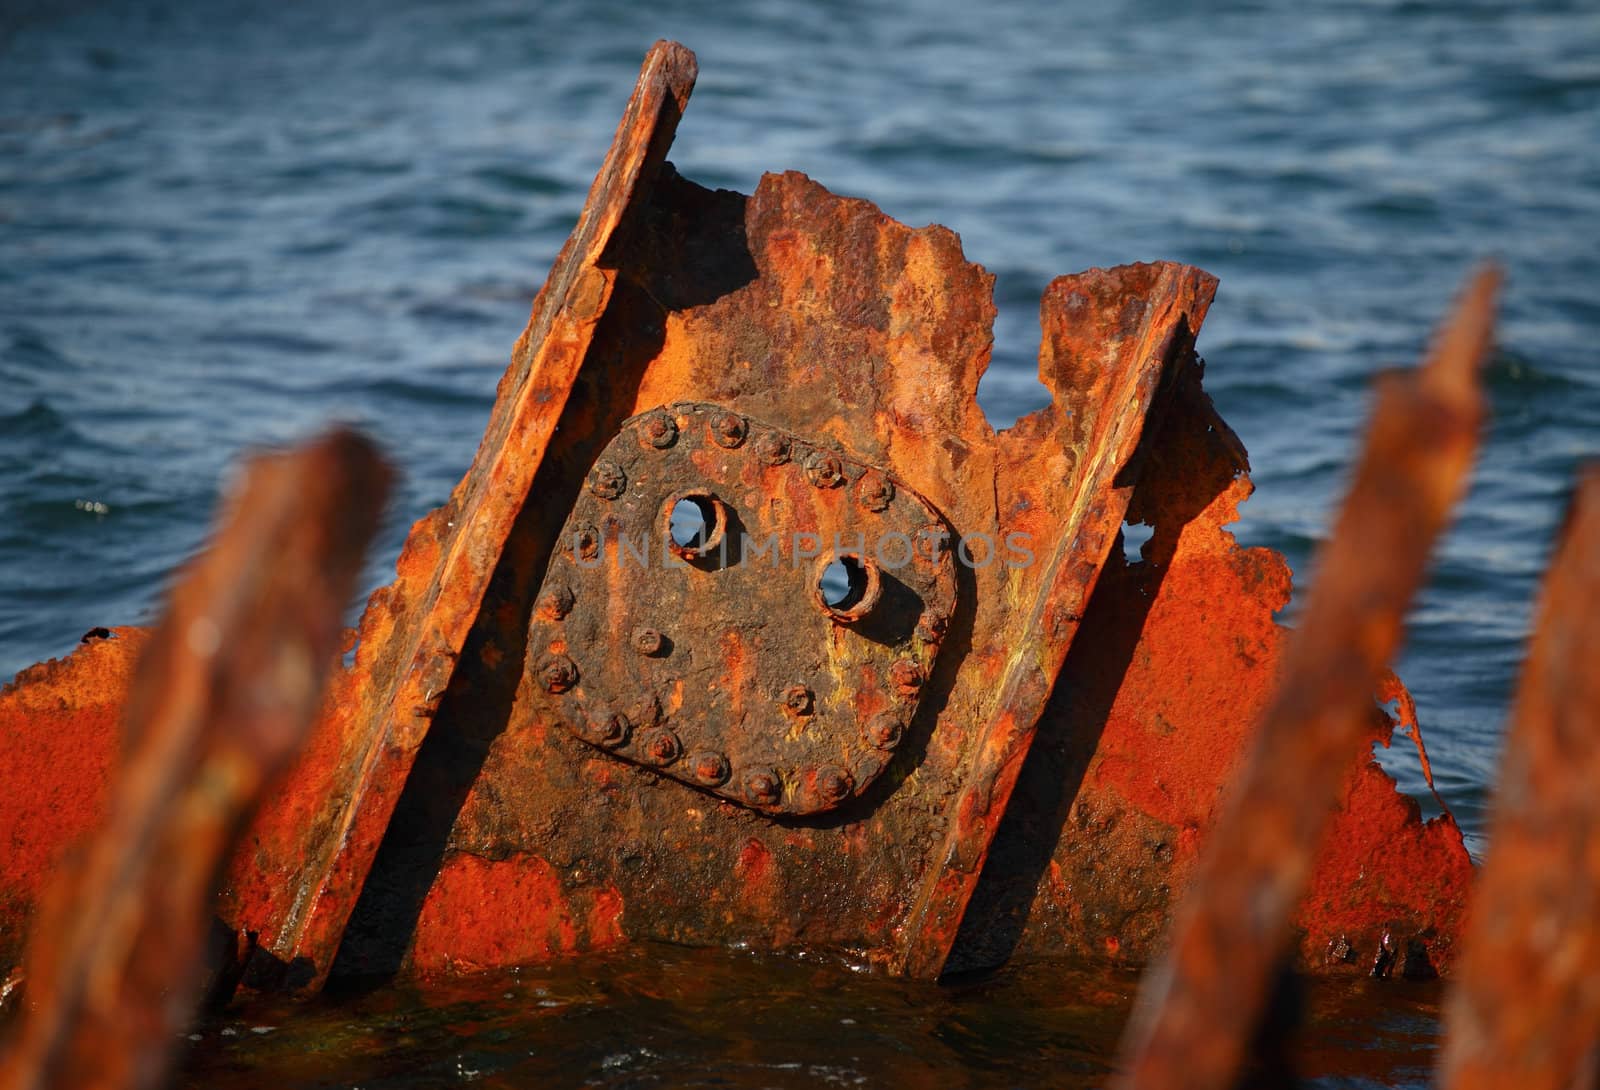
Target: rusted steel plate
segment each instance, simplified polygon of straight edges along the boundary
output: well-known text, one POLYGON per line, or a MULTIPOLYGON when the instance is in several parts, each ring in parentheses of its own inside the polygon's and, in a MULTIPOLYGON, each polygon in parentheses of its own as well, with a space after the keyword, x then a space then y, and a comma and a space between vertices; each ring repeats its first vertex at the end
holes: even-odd
MULTIPOLYGON (((1288 632, 1273 617, 1290 599, 1290 572, 1282 556, 1267 548, 1241 549, 1228 531, 1253 489, 1245 449, 1201 389, 1201 365, 1186 366, 1144 463, 1126 519, 1152 528, 1136 559, 1113 548, 1057 684, 951 957, 953 969, 991 968, 1013 957, 1069 954, 1141 964, 1160 953, 1174 900, 1187 886, 1225 790, 1239 771, 1277 680, 1288 632)), ((1368 972, 1386 933, 1403 956, 1394 972, 1448 971, 1473 869, 1458 828, 1447 812, 1427 822, 1374 760, 1351 768, 1293 923, 1298 967, 1315 972, 1368 972)), ((1396 727, 1416 736, 1415 711, 1402 685, 1390 677, 1375 694, 1379 704, 1397 706, 1394 718, 1373 706, 1367 728, 1369 741, 1388 745, 1396 727)))
MULTIPOLYGON (((1131 490, 1138 436, 1208 305, 1215 281, 1197 270, 1166 264, 1099 270, 1059 280, 1046 295, 1042 373, 1057 402, 997 438, 973 397, 991 344, 991 276, 965 260, 951 231, 903 227, 865 202, 836 197, 799 174, 767 175, 750 197, 706 190, 664 171, 617 256, 618 283, 523 517, 526 532, 507 549, 536 572, 546 568, 581 489, 628 418, 687 400, 712 402, 797 437, 846 463, 873 466, 928 503, 957 536, 956 599, 940 656, 886 771, 857 795, 825 813, 782 822, 601 752, 573 736, 548 706, 540 681, 499 656, 526 635, 534 588, 508 579, 486 603, 477 638, 496 655, 466 655, 438 719, 450 739, 418 765, 343 951, 341 972, 382 972, 405 962, 421 970, 500 963, 509 939, 432 931, 426 925, 513 889, 528 930, 554 952, 584 951, 626 934, 695 942, 841 946, 883 963, 905 963, 919 888, 934 879, 949 840, 968 842, 957 865, 975 869, 1029 732, 1131 490), (480 710, 505 700, 520 679, 508 717, 486 722, 480 710)), ((960 916, 955 906, 936 913, 936 950, 960 916)), ((717 637, 714 617, 689 636, 699 647, 717 637)))
POLYGON ((333 728, 318 740, 301 796, 257 825, 249 868, 236 868, 225 918, 237 928, 258 933, 262 953, 296 969, 296 982, 312 988, 325 978, 392 813, 473 625, 612 290, 615 274, 605 259, 635 195, 661 161, 696 77, 694 55, 674 43, 660 42, 651 51, 577 226, 553 266, 516 348, 474 463, 447 503, 415 526, 399 562, 397 581, 374 595, 361 622, 359 653, 333 728))
POLYGON ((1600 793, 1600 548, 1600 471, 1591 469, 1580 483, 1549 574, 1507 736, 1490 831, 1490 853, 1473 900, 1461 971, 1448 996, 1440 1084, 1450 1090, 1513 1086, 1529 1090, 1594 1085, 1592 1054, 1600 1033, 1600 934, 1596 918, 1600 905, 1600 793))
POLYGON ((1125 1043, 1122 1086, 1230 1086, 1257 1021, 1339 788, 1370 729, 1370 700, 1399 644, 1403 614, 1423 573, 1429 552, 1462 488, 1476 447, 1483 411, 1478 372, 1489 347, 1496 274, 1478 274, 1421 369, 1383 381, 1360 466, 1330 541, 1320 553, 1317 575, 1299 628, 1285 650, 1282 682, 1263 719, 1240 783, 1234 786, 1176 920, 1171 949, 1145 979, 1125 1043))
POLYGON ((914 714, 956 601, 951 533, 928 503, 890 475, 719 405, 680 402, 631 419, 603 451, 562 533, 539 596, 527 652, 541 713, 602 750, 760 811, 797 815, 828 811, 859 795, 882 774, 914 714), (673 526, 678 514, 696 524, 673 526))
POLYGON ((203 972, 202 953, 211 923, 214 881, 247 809, 302 738, 318 706, 322 680, 336 659, 342 614, 377 522, 390 475, 369 443, 350 433, 336 433, 299 451, 252 461, 217 539, 175 588, 166 617, 150 636, 126 697, 126 745, 107 819, 82 859, 54 883, 29 947, 24 1013, 0 1065, 0 1086, 10 1090, 155 1087, 164 1083, 170 1051, 189 1016, 203 972))
POLYGON ((65 852, 103 821, 116 768, 122 711, 138 654, 149 634, 142 628, 97 629, 86 636, 70 656, 27 668, 0 692, 0 843, 4 864, 0 869, 0 972, 20 964, 30 918, 65 852))

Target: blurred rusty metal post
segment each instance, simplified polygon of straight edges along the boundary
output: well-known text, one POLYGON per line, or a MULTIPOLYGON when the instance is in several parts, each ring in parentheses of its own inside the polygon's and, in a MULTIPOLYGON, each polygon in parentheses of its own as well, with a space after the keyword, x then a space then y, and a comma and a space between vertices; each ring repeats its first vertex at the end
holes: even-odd
POLYGON ((299 450, 251 461, 215 541, 176 586, 165 618, 145 650, 125 707, 125 753, 107 821, 77 864, 66 869, 48 895, 29 949, 24 1006, 0 1080, 5 1090, 152 1087, 164 1081, 175 1039, 191 1015, 199 985, 216 876, 252 803, 301 744, 340 646, 342 615, 377 523, 391 475, 368 440, 342 429, 299 450))
POLYGON ((1336 803, 1337 791, 1366 734, 1374 694, 1401 640, 1403 615, 1424 573, 1427 557, 1467 479, 1484 413, 1478 373, 1490 346, 1498 273, 1488 268, 1477 272, 1420 370, 1383 378, 1361 462, 1330 540, 1320 552, 1313 589, 1287 653, 1282 683, 1263 719, 1254 750, 1225 807, 1175 922, 1171 949, 1146 976, 1123 1045, 1119 1086, 1221 1088, 1230 1085, 1260 1017, 1266 994, 1289 937, 1290 919, 1307 880, 1321 832, 1336 803))
POLYGON ((1529 1090, 1575 1086, 1600 1027, 1600 804, 1600 533, 1600 469, 1590 469, 1578 487, 1559 549, 1546 581, 1541 608, 1509 730, 1490 831, 1491 851, 1472 903, 1461 969, 1445 1007, 1446 1037, 1439 1082, 1450 1090, 1508 1086, 1529 1090))

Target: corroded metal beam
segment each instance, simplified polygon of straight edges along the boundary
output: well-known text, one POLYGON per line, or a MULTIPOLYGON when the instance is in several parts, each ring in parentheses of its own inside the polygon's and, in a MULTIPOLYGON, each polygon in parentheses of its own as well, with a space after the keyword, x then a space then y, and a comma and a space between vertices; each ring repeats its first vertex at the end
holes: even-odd
POLYGON ((1171 949, 1145 979, 1124 1046, 1122 1086, 1222 1088, 1230 1084, 1261 1012, 1274 971, 1285 950, 1292 915, 1306 887, 1322 832, 1338 798, 1338 789, 1368 734, 1372 697, 1400 643, 1404 612, 1422 578, 1428 556, 1462 489, 1476 448, 1484 409, 1478 376, 1490 344, 1497 273, 1485 269, 1474 278, 1420 370, 1384 378, 1360 465, 1328 544, 1319 553, 1317 577, 1295 636, 1287 649, 1283 679, 1260 728, 1241 782, 1236 784, 1176 919, 1171 949))
POLYGON ((1450 1090, 1513 1086, 1526 1090, 1593 1085, 1592 1053, 1600 1033, 1600 792, 1600 549, 1600 471, 1590 470, 1579 485, 1549 574, 1505 744, 1489 835, 1490 853, 1473 899, 1462 967, 1447 1000, 1440 1085, 1450 1090), (1588 1067, 1586 1083, 1576 1076, 1588 1067))
POLYGON ((414 526, 399 562, 397 581, 376 596, 361 621, 359 650, 334 767, 319 779, 319 798, 290 825, 263 830, 255 851, 261 872, 255 881, 237 884, 233 918, 258 935, 262 953, 297 968, 297 984, 316 988, 326 976, 417 754, 429 731, 472 627, 613 290, 616 274, 607 257, 637 191, 661 163, 698 73, 693 55, 677 43, 659 42, 651 49, 580 219, 533 305, 530 320, 516 347, 475 461, 447 503, 414 526))
POLYGON ((10 1090, 149 1088, 163 1084, 173 1043, 191 1015, 200 981, 217 875, 252 804, 300 744, 317 710, 323 682, 342 642, 341 617, 379 517, 390 474, 366 439, 338 432, 292 453, 263 457, 249 463, 213 544, 177 583, 165 617, 147 640, 126 700, 124 758, 104 823, 79 863, 66 868, 45 899, 29 949, 22 1015, 12 1045, 0 1060, 0 1087, 10 1090))

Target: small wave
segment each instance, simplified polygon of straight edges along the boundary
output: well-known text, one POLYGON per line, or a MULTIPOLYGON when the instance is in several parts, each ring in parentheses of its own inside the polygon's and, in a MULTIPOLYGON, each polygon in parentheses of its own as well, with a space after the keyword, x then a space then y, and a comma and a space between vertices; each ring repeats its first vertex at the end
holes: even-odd
POLYGON ((27 407, 16 413, 0 417, 0 434, 10 438, 31 438, 35 437, 69 439, 78 437, 66 418, 42 398, 33 400, 27 407))
POLYGON ((1560 389, 1579 388, 1585 385, 1575 379, 1555 372, 1542 369, 1526 357, 1502 346, 1494 354, 1485 370, 1485 381, 1491 390, 1504 391, 1535 389, 1560 389))
POLYGON ((483 167, 473 172, 473 176, 484 183, 506 192, 517 194, 554 195, 581 191, 581 186, 543 174, 508 166, 483 167))
POLYGON ((199 339, 205 343, 244 346, 297 355, 324 355, 333 351, 336 346, 327 341, 281 330, 224 327, 202 335, 199 339))

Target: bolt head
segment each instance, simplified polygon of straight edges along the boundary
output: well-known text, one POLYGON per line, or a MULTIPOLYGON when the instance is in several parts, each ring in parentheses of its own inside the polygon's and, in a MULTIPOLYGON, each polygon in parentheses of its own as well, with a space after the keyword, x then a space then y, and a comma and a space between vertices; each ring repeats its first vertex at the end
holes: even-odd
POLYGON ((654 727, 642 733, 639 740, 639 749, 644 759, 653 764, 660 766, 670 765, 682 755, 682 746, 677 736, 671 729, 664 727, 654 727))
POLYGON ((582 737, 595 744, 613 748, 626 742, 633 725, 626 714, 618 712, 588 718, 583 722, 582 737))
POLYGON ((620 497, 626 489, 627 481, 625 472, 620 465, 609 460, 603 460, 595 465, 590 474, 589 485, 591 492, 600 499, 611 500, 620 497))
POLYGON ((672 446, 678 439, 678 427, 671 415, 663 411, 657 411, 646 416, 640 426, 642 444, 655 449, 665 449, 672 446))
POLYGON ((578 668, 571 658, 563 654, 554 653, 546 655, 541 659, 537 668, 537 674, 543 688, 549 693, 560 693, 571 689, 578 679, 578 668))
POLYGON ((787 463, 791 456, 791 445, 788 438, 779 433, 768 431, 761 434, 755 442, 754 449, 756 456, 764 463, 770 466, 777 466, 787 463))
POLYGON ((825 801, 838 802, 849 796, 854 787, 854 780, 850 773, 844 769, 834 765, 824 765, 817 770, 815 780, 817 792, 825 801))
POLYGON ((863 735, 869 745, 879 749, 892 749, 898 744, 903 734, 903 725, 900 719, 891 713, 881 713, 869 719, 863 726, 863 735))
POLYGON ((790 712, 797 715, 805 715, 811 713, 813 706, 813 693, 809 688, 803 685, 792 685, 785 689, 782 695, 782 702, 785 708, 790 712))
POLYGON ((709 786, 718 786, 727 781, 731 773, 729 763, 726 757, 714 751, 701 751, 692 755, 689 760, 690 769, 696 781, 709 786))
POLYGON ((651 656, 659 654, 665 646, 665 638, 661 632, 649 627, 639 627, 634 630, 631 641, 634 648, 640 655, 651 656))
POLYGON ((805 462, 805 472, 808 480, 817 488, 835 488, 843 479, 842 465, 837 457, 824 451, 816 451, 805 462))
POLYGON ((571 588, 563 583, 550 588, 540 599, 538 607, 539 611, 546 616, 557 620, 562 619, 570 613, 575 604, 575 595, 571 588))
POLYGON ((599 531, 593 525, 585 525, 576 528, 572 536, 572 544, 578 556, 585 560, 593 560, 599 556, 601 540, 599 531))
POLYGON ((894 498, 895 492, 893 484, 879 473, 868 473, 861 480, 856 489, 856 497, 861 506, 874 513, 885 511, 894 498))
POLYGON ((929 612, 922 615, 916 629, 916 635, 925 642, 936 643, 941 642, 948 630, 948 618, 940 614, 929 612))
POLYGON ((744 442, 747 434, 747 424, 743 417, 734 412, 725 412, 714 415, 710 424, 712 436, 718 444, 726 448, 736 448, 744 442))
POLYGON ((903 694, 912 695, 919 691, 924 681, 923 671, 920 665, 908 659, 901 659, 892 666, 890 672, 890 680, 903 694))
POLYGON ((756 768, 746 772, 742 778, 741 789, 743 797, 752 805, 760 807, 775 807, 782 799, 782 782, 777 773, 769 768, 756 768))

